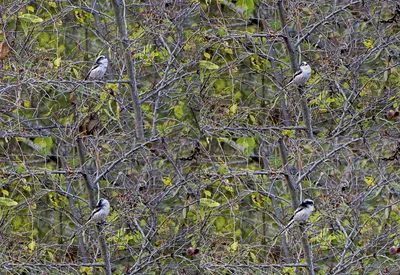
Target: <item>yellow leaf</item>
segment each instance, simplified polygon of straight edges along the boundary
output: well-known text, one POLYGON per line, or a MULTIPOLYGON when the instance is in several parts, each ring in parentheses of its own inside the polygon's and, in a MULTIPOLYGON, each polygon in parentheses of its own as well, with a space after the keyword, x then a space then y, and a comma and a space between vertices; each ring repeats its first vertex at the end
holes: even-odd
POLYGON ((47 1, 47 3, 46 1, 47 5, 53 8, 56 8, 57 6, 57 4, 56 3, 51 1, 47 1))
POLYGON ((33 239, 28 245, 28 248, 29 252, 33 252, 33 251, 35 247, 36 243, 33 239))
POLYGON ((60 66, 61 62, 61 57, 60 57, 56 59, 55 59, 53 63, 54 63, 54 65, 58 68, 60 66))
POLYGON ((364 39, 363 43, 366 48, 369 49, 373 48, 373 41, 369 39, 365 40, 364 39))
POLYGON ((165 186, 172 186, 172 182, 170 178, 168 177, 166 177, 162 179, 163 182, 165 186))
POLYGON ((282 135, 290 137, 294 137, 294 130, 283 130, 282 133, 282 135))
POLYGON ((27 5, 26 8, 28 11, 33 13, 34 11, 34 7, 33 7, 29 5, 27 5))
POLYGON ((79 272, 79 274, 92 274, 91 269, 91 267, 80 267, 79 272))
POLYGON ((374 186, 374 182, 372 177, 365 177, 364 179, 365 183, 369 186, 374 186))
POLYGON ((233 50, 229 48, 223 48, 225 52, 229 54, 233 54, 233 50))
POLYGON ((23 185, 22 187, 25 191, 30 192, 31 190, 30 186, 28 185, 23 185))
POLYGON ((236 252, 238 248, 238 242, 233 242, 235 243, 232 243, 230 247, 231 247, 231 251, 234 252, 236 252))

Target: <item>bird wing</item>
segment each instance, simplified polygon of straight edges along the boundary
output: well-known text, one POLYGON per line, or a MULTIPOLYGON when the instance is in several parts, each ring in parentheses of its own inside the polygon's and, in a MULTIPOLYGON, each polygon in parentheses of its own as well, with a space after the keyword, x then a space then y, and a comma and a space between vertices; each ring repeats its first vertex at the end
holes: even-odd
POLYGON ((89 222, 91 218, 102 209, 99 207, 99 208, 96 207, 92 212, 88 220, 89 222))
POLYGON ((294 78, 302 73, 302 70, 300 69, 296 71, 293 76, 291 80, 291 82, 294 78))
POLYGON ((95 64, 89 71, 86 76, 85 79, 85 80, 89 80, 88 79, 92 71, 99 67, 99 64, 95 64))
POLYGON ((300 69, 294 73, 291 79, 285 87, 286 87, 292 84, 293 80, 298 76, 301 74, 302 74, 302 70, 300 69))

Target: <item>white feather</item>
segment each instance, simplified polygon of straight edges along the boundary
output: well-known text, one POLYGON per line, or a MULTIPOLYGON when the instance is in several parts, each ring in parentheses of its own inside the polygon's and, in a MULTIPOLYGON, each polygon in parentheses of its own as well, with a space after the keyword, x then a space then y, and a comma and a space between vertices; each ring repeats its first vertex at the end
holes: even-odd
POLYGON ((311 67, 305 62, 304 62, 300 65, 300 69, 294 74, 292 80, 285 86, 287 87, 293 84, 300 86, 304 85, 307 82, 311 75, 311 67))
POLYGON ((86 79, 91 80, 97 80, 101 79, 104 75, 107 69, 108 64, 108 60, 106 57, 102 56, 101 56, 96 59, 96 63, 90 70, 86 78, 86 79))

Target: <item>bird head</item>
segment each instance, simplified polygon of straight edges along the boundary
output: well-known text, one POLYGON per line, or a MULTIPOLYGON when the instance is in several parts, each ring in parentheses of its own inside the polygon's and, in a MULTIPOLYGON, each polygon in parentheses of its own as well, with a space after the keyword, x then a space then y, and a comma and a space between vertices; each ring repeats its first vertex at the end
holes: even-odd
POLYGON ((97 58, 95 62, 95 63, 100 65, 101 64, 107 64, 108 62, 107 58, 104 56, 102 55, 98 57, 97 58))
POLYGON ((302 204, 307 205, 314 205, 314 204, 313 200, 309 199, 307 199, 303 201, 302 204))
POLYGON ((98 208, 100 208, 108 204, 109 204, 107 200, 102 198, 98 201, 98 202, 96 206, 98 208))

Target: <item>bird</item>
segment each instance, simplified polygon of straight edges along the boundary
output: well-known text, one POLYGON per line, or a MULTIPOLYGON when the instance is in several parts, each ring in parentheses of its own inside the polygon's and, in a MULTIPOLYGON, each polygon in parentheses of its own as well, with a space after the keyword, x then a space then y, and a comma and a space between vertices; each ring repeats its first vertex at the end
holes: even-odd
POLYGON ((101 198, 97 203, 88 220, 87 219, 87 223, 92 222, 99 223, 103 223, 108 215, 110 211, 110 205, 107 199, 101 198))
POLYGON ((110 205, 108 201, 109 200, 103 199, 105 198, 100 198, 90 216, 84 225, 80 226, 74 233, 71 238, 72 239, 77 235, 75 234, 80 234, 80 232, 86 228, 86 227, 90 222, 94 222, 99 225, 105 222, 106 218, 108 215, 110 211, 110 205))
POLYGON ((287 87, 293 84, 297 85, 298 86, 302 86, 307 82, 311 75, 311 68, 309 64, 306 63, 308 62, 302 62, 299 69, 293 76, 291 80, 286 86, 287 87))
MULTIPOLYGON (((89 71, 84 80, 92 80, 90 81, 96 80, 100 80, 104 75, 107 69, 108 64, 108 60, 105 56, 101 55, 101 56, 97 57, 95 63, 95 64, 89 71)), ((70 92, 69 97, 69 101, 71 105, 76 105, 76 98, 75 91, 79 86, 81 84, 77 84, 70 92)))
POLYGON ((286 225, 279 235, 280 235, 291 227, 294 223, 294 222, 298 222, 301 224, 305 224, 306 220, 307 221, 314 209, 314 201, 310 199, 305 199, 299 206, 294 212, 294 213, 288 224, 286 225))
POLYGON ((107 69, 108 63, 108 59, 104 56, 102 55, 96 58, 95 64, 89 71, 86 77, 85 76, 85 80, 100 80, 104 75, 107 69))

